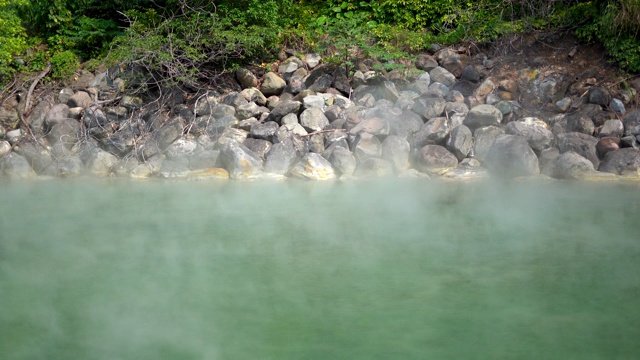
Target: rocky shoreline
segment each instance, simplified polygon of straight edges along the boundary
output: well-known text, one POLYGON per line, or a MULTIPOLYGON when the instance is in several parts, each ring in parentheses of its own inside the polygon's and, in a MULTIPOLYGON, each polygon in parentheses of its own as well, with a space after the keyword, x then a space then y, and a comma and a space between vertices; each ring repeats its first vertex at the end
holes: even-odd
POLYGON ((510 76, 492 76, 493 61, 483 54, 470 55, 448 48, 421 55, 408 70, 379 71, 371 60, 360 63, 353 77, 348 79, 345 67, 324 63, 318 55, 289 56, 262 73, 243 68, 236 72, 237 91, 210 91, 195 95, 173 89, 164 91, 164 96, 147 101, 126 91, 136 70, 116 68, 96 74, 81 73, 80 86, 62 89, 58 94, 41 97, 19 129, 7 131, 1 124, 20 123, 19 111, 24 112, 24 96, 18 96, 0 107, 0 178, 22 179, 37 177, 115 176, 137 178, 234 179, 283 178, 290 177, 317 180, 391 176, 434 177, 470 179, 494 175, 505 177, 541 176, 562 179, 605 179, 640 178, 640 111, 633 108, 637 89, 614 90, 599 84, 590 71, 559 77, 530 67, 510 76))

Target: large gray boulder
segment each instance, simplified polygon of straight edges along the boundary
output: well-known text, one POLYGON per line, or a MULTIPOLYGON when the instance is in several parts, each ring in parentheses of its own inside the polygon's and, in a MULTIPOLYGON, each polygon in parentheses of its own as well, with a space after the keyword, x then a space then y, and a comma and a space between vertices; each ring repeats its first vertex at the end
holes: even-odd
POLYGON ((71 119, 58 119, 55 123, 50 129, 47 135, 47 139, 51 144, 55 144, 59 142, 69 149, 70 149, 77 143, 79 139, 80 125, 78 121, 71 119))
POLYGON ((37 174, 42 174, 55 175, 50 172, 50 168, 54 162, 52 155, 47 148, 37 143, 29 141, 23 141, 14 147, 14 152, 24 157, 28 161, 30 165, 37 174))
POLYGON ((370 157, 380 158, 382 154, 382 146, 380 140, 375 136, 371 134, 365 133, 360 133, 356 138, 352 146, 354 154, 359 163, 360 162, 370 157))
POLYGON ((264 168, 266 172, 284 175, 288 173, 290 169, 300 157, 295 146, 294 145, 292 137, 288 137, 282 141, 273 145, 265 157, 265 161, 264 168))
POLYGON ((607 153, 604 158, 599 167, 599 171, 622 175, 627 175, 640 176, 640 150, 632 148, 621 148, 607 153))
POLYGON ((356 168, 357 164, 356 160, 354 156, 351 151, 344 147, 340 146, 336 146, 336 147, 332 149, 330 156, 328 158, 332 166, 338 175, 344 175, 348 176, 353 174, 356 168))
POLYGON ((590 160, 593 164, 594 168, 598 168, 599 163, 599 159, 597 155, 596 144, 597 146, 598 139, 592 136, 586 134, 575 132, 558 134, 557 139, 557 146, 561 153, 572 151, 590 160))
POLYGON ((118 161, 116 156, 103 150, 92 142, 86 142, 81 145, 80 158, 83 162, 88 173, 95 176, 107 176, 111 173, 111 169, 118 161))
POLYGON ((626 113, 623 119, 624 127, 624 136, 635 136, 640 134, 640 110, 637 110, 626 113))
POLYGON ((269 141, 273 141, 277 131, 278 131, 279 127, 277 123, 273 121, 268 121, 264 123, 259 123, 252 125, 250 129, 249 136, 256 139, 261 139, 269 141))
POLYGON ((446 100, 442 97, 422 96, 414 100, 414 103, 412 107, 412 111, 421 116, 426 120, 437 117, 441 116, 443 114, 446 104, 446 100))
POLYGON ((220 153, 220 159, 224 167, 229 173, 230 179, 251 179, 259 177, 263 171, 263 163, 259 156, 254 153, 244 145, 233 140, 227 140, 222 146, 220 153))
POLYGON ((272 121, 280 122, 283 117, 289 114, 297 114, 301 107, 302 103, 298 101, 288 100, 284 100, 278 102, 276 106, 273 108, 268 117, 267 120, 272 121))
POLYGON ((13 179, 23 179, 31 177, 34 174, 27 160, 23 156, 19 155, 14 152, 12 152, 0 158, 0 176, 4 176, 13 179))
POLYGON ((488 153, 496 138, 500 135, 504 134, 504 130, 496 126, 480 127, 474 131, 474 142, 473 149, 475 158, 481 162, 485 161, 487 153, 488 153))
POLYGON ((505 134, 497 137, 487 154, 485 162, 488 169, 497 176, 510 178, 522 176, 527 176, 539 174, 538 158, 525 139, 519 136, 505 134))
POLYGON ((456 168, 458 165, 458 161, 456 157, 444 147, 439 145, 424 145, 416 155, 415 164, 416 169, 428 173, 441 175, 456 168))
POLYGON ((310 108, 303 111, 300 115, 300 124, 309 132, 321 131, 322 130, 329 125, 329 121, 320 108, 310 108))
POLYGON ((400 115, 389 120, 389 128, 390 126, 389 135, 397 135, 401 137, 406 138, 412 134, 420 129, 424 123, 421 117, 412 111, 408 110, 404 110, 400 115))
POLYGON ((432 82, 436 82, 446 85, 444 86, 451 87, 455 83, 456 79, 455 75, 446 69, 442 67, 438 66, 439 67, 434 68, 429 72, 430 78, 432 82))
POLYGON ((584 175, 595 171, 593 164, 589 160, 578 154, 572 151, 568 151, 558 156, 552 161, 550 171, 550 176, 560 179, 577 179, 583 177, 584 175))
POLYGON ((548 125, 543 121, 536 118, 529 117, 508 123, 505 129, 506 134, 517 135, 526 139, 532 149, 537 153, 554 145, 555 135, 548 129, 548 125))
POLYGON ((598 138, 612 137, 616 137, 621 138, 624 134, 624 124, 621 120, 617 119, 609 119, 611 120, 606 120, 599 133, 598 134, 598 138))
POLYGON ((143 142, 138 150, 138 156, 142 162, 160 153, 181 136, 183 132, 183 126, 180 118, 174 118, 163 125, 157 130, 153 131, 149 137, 143 142))
POLYGON ((397 173, 402 173, 408 170, 410 166, 409 158, 410 156, 410 143, 404 138, 399 136, 393 135, 387 137, 382 143, 382 159, 389 161, 397 173))
POLYGON ((454 154, 459 161, 463 159, 468 155, 471 150, 473 146, 473 136, 471 130, 467 126, 463 125, 459 125, 452 130, 450 135, 446 143, 446 147, 450 152, 454 154))
POLYGON ((473 107, 468 113, 464 120, 463 124, 467 126, 472 129, 475 129, 481 127, 495 125, 499 125, 502 121, 503 115, 501 111, 493 105, 488 105, 484 104, 473 107))
POLYGON ((317 153, 307 153, 300 161, 294 165, 290 171, 290 173, 293 177, 311 180, 325 180, 334 179, 336 176, 334 169, 332 167, 330 162, 317 153))
POLYGON ((427 122, 416 132, 409 137, 409 142, 413 149, 419 149, 426 145, 431 144, 444 145, 447 137, 450 132, 449 123, 445 117, 436 117, 427 122))
POLYGON ((268 72, 268 73, 264 75, 263 81, 261 87, 261 91, 265 96, 278 95, 283 91, 286 86, 286 81, 276 74, 272 72, 268 72))

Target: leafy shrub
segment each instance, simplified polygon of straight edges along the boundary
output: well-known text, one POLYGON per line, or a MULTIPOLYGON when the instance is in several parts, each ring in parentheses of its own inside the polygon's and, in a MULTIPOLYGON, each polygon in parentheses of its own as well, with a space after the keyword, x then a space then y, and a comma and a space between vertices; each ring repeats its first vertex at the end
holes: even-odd
POLYGON ((54 79, 64 79, 69 77, 75 73, 79 67, 79 63, 77 55, 72 52, 67 50, 67 51, 60 52, 56 53, 51 57, 50 62, 52 67, 51 72, 51 77, 54 79))
POLYGON ((14 71, 13 60, 14 55, 22 53, 27 46, 25 29, 21 26, 21 21, 17 14, 17 7, 26 4, 26 0, 0 0, 0 79, 10 74, 14 71))

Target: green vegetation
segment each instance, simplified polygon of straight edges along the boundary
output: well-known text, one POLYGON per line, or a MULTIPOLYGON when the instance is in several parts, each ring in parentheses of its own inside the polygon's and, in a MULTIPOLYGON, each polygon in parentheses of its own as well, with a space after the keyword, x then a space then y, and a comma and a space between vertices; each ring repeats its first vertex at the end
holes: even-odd
POLYGON ((426 49, 433 43, 449 44, 463 41, 490 42, 502 37, 534 30, 550 31, 562 29, 574 30, 583 40, 603 42, 612 60, 631 72, 640 72, 640 0, 585 1, 581 0, 369 0, 215 0, 0 0, 0 83, 4 83, 17 71, 39 71, 52 64, 51 79, 61 79, 76 70, 79 61, 122 63, 161 75, 173 84, 193 85, 198 82, 214 80, 219 73, 247 62, 258 63, 272 59, 279 49, 286 47, 301 51, 322 51, 333 61, 351 68, 363 55, 385 61, 408 57, 412 54, 426 49))

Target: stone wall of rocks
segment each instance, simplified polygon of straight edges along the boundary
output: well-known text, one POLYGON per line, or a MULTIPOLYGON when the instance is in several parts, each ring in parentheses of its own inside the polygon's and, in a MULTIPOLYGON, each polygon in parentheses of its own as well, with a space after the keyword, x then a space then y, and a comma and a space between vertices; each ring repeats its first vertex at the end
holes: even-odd
MULTIPOLYGON (((319 56, 310 53, 303 59, 291 56, 260 77, 248 69, 239 69, 235 75, 242 90, 224 93, 210 92, 199 96, 173 91, 161 104, 125 94, 125 80, 117 73, 83 74, 86 84, 80 89, 62 89, 58 94, 41 99, 30 114, 28 127, 10 131, 0 125, 0 177, 21 179, 36 176, 72 177, 81 175, 202 179, 243 179, 292 177, 317 180, 358 177, 401 176, 463 178, 483 177, 492 174, 505 177, 546 176, 560 179, 640 177, 640 110, 625 111, 631 99, 616 95, 587 78, 568 87, 555 79, 528 70, 509 78, 495 78, 489 74, 494 63, 481 54, 472 58, 451 49, 444 49, 433 54, 420 56, 411 71, 376 72, 362 62, 352 78, 347 78, 345 68, 323 63, 319 56), (526 105, 551 110, 531 114, 526 105)), ((0 108, 0 123, 17 122, 17 110, 0 108)))

